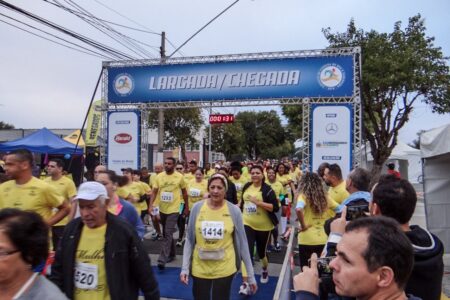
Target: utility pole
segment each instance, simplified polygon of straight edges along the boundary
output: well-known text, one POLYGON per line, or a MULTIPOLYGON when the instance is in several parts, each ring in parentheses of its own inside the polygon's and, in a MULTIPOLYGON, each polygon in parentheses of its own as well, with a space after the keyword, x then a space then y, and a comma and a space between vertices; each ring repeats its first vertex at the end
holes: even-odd
MULTIPOLYGON (((163 163, 164 138, 164 110, 161 108, 159 108, 158 113, 158 147, 157 162, 163 163)), ((163 31, 161 35, 161 43, 160 52, 161 60, 161 64, 164 64, 166 60, 165 49, 165 32, 163 31)))

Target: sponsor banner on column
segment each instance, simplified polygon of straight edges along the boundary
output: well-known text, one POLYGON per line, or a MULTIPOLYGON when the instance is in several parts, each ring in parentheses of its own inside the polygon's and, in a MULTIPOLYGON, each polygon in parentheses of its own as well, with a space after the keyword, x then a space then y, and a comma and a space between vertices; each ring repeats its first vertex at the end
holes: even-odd
POLYGON ((112 112, 108 114, 108 145, 107 158, 108 169, 113 170, 120 173, 122 168, 131 168, 136 169, 139 167, 140 147, 140 116, 138 111, 130 111, 128 112, 112 112))
POLYGON ((341 168, 344 179, 351 170, 352 162, 353 132, 353 109, 351 104, 313 104, 311 108, 311 152, 311 167, 314 172, 322 162, 326 162, 332 164, 337 163, 341 168))

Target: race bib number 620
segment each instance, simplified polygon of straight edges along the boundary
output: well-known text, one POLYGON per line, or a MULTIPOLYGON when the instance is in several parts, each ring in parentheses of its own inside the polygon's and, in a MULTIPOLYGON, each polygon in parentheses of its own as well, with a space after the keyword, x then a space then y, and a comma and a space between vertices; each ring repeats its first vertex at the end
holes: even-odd
POLYGON ((98 266, 93 264, 78 262, 76 264, 74 278, 75 287, 81 289, 87 289, 89 290, 96 289, 98 284, 98 266))

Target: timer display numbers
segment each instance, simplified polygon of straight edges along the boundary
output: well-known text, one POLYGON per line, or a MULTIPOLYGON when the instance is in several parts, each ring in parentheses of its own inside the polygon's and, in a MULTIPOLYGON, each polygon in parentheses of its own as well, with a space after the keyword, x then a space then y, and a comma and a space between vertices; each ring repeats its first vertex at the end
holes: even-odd
POLYGON ((232 114, 211 114, 209 117, 209 123, 212 124, 233 123, 234 121, 234 115, 232 114))

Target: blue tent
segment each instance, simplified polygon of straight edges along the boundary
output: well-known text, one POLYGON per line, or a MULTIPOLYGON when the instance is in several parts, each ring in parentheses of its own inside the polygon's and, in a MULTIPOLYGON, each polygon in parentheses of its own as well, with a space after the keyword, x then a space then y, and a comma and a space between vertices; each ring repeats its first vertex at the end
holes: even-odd
POLYGON ((37 153, 58 154, 83 155, 83 148, 77 147, 79 148, 75 149, 75 145, 64 140, 59 137, 46 128, 44 128, 29 135, 23 138, 8 142, 0 143, 0 152, 6 152, 18 149, 27 149, 32 152, 37 153))

